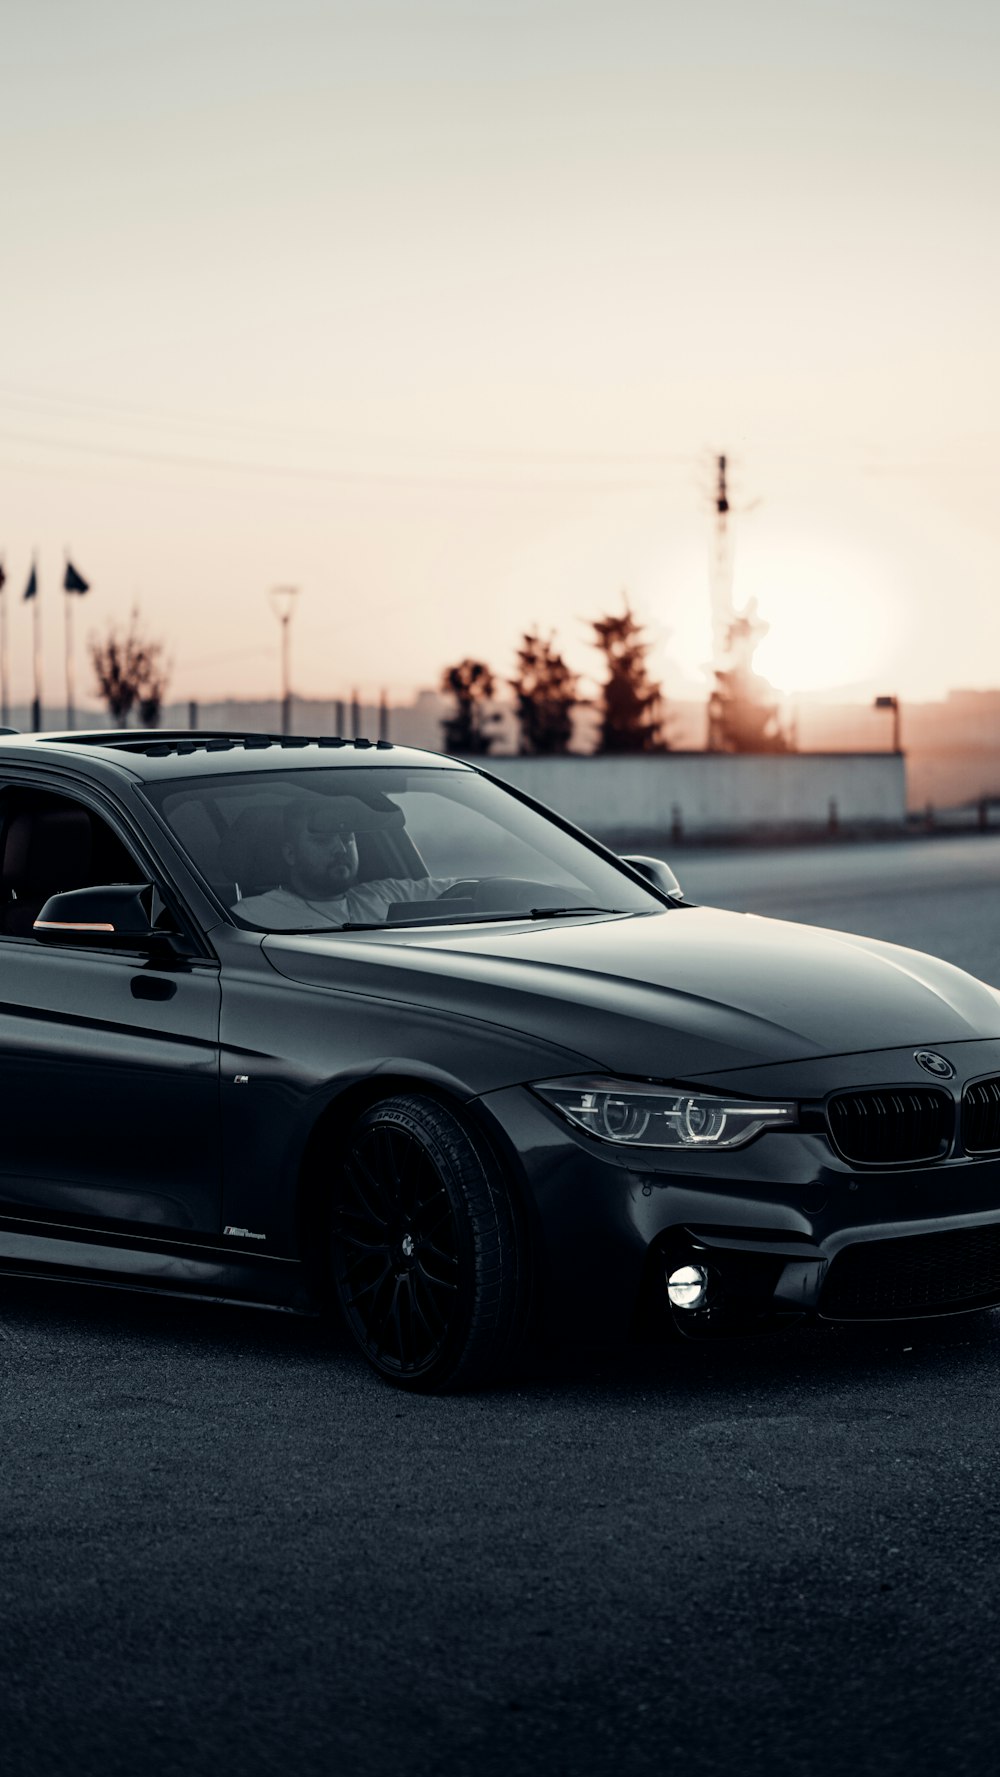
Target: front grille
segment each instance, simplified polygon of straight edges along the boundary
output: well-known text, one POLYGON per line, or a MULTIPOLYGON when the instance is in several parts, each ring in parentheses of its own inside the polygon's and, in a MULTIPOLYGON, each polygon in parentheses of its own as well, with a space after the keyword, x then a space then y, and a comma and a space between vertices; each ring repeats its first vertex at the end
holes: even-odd
POLYGON ((826 1110, 832 1142, 842 1157, 852 1164, 894 1164, 939 1158, 948 1150, 955 1113, 951 1096, 939 1089, 918 1087, 842 1093, 831 1099, 826 1110))
POLYGON ((857 1244, 844 1249, 832 1262, 820 1299, 820 1313, 830 1318, 855 1319, 898 1318, 1000 1302, 1000 1225, 857 1244))
POLYGON ((1000 1150, 1000 1077, 994 1077, 968 1086, 963 1096, 962 1107, 962 1144, 967 1153, 983 1153, 1000 1150))

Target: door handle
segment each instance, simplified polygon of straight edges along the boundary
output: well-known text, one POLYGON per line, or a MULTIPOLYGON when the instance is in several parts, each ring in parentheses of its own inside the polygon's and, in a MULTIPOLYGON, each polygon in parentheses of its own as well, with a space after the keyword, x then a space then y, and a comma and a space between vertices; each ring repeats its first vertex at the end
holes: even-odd
POLYGON ((177 988, 176 982, 162 976, 144 975, 140 974, 131 978, 131 994, 137 999, 151 1001, 164 1001, 173 997, 177 988))

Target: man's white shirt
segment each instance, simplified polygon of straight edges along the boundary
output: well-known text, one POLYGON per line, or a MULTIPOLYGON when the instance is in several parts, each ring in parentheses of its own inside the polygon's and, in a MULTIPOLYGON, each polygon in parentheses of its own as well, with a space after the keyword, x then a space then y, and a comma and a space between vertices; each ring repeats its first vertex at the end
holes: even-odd
POLYGON ((327 899, 306 900, 284 887, 278 887, 263 894, 242 899, 234 905, 233 912, 259 926, 274 931, 307 928, 322 929, 352 923, 382 923, 391 904, 403 902, 435 900, 460 878, 380 879, 357 884, 340 896, 327 899))

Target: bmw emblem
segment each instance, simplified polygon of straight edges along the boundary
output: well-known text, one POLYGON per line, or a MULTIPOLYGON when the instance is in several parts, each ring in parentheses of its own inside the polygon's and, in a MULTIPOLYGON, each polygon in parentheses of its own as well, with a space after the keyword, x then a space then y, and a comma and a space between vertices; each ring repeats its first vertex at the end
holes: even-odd
POLYGON ((955 1076, 956 1070, 952 1063, 944 1057, 934 1052, 925 1050, 914 1051, 914 1059, 924 1070, 939 1078, 951 1079, 955 1076))

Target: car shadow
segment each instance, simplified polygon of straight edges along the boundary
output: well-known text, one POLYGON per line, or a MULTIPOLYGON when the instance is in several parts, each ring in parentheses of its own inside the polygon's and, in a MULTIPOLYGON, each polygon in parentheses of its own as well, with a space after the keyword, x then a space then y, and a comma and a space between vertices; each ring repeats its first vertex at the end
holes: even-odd
POLYGON ((273 1359, 285 1356, 290 1361, 337 1353, 350 1354, 347 1334, 334 1317, 308 1316, 220 1300, 169 1295, 84 1280, 28 1277, 17 1273, 0 1275, 0 1355, 5 1340, 20 1346, 36 1335, 53 1335, 64 1331, 83 1344, 107 1340, 165 1344, 182 1354, 185 1348, 218 1347, 220 1352, 239 1349, 273 1359))
MULTIPOLYGON (((1000 1310, 911 1322, 811 1325, 751 1336, 690 1340, 677 1335, 609 1349, 550 1345, 527 1356, 512 1375, 486 1389, 448 1398, 491 1400, 499 1410, 505 1398, 571 1405, 575 1398, 661 1399, 664 1407, 702 1409, 707 1405, 772 1411, 783 1397, 800 1403, 804 1392, 849 1393, 858 1397, 869 1388, 909 1390, 916 1370, 926 1379, 952 1376, 957 1362, 994 1368, 1000 1344, 1000 1310)), ((76 1282, 9 1275, 0 1277, 0 1363, 65 1336, 79 1355, 109 1347, 136 1356, 156 1353, 164 1359, 213 1356, 228 1368, 241 1362, 311 1371, 326 1365, 340 1381, 365 1382, 385 1393, 335 1316, 310 1317, 194 1298, 188 1299, 76 1282)), ((393 1392, 395 1399, 417 1405, 428 1398, 393 1392)))
POLYGON ((800 1405, 805 1394, 851 1395, 856 1405, 869 1390, 877 1389, 883 1402, 896 1390, 909 1392, 916 1372, 925 1380, 942 1380, 955 1374, 956 1364, 971 1363, 994 1370, 1000 1344, 1000 1312, 988 1310, 907 1322, 805 1324, 769 1333, 695 1340, 679 1336, 605 1352, 553 1349, 535 1358, 530 1367, 531 1384, 542 1393, 574 1389, 620 1395, 662 1396, 664 1406, 704 1408, 708 1402, 743 1412, 773 1410, 782 1398, 800 1405))

